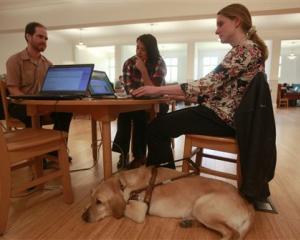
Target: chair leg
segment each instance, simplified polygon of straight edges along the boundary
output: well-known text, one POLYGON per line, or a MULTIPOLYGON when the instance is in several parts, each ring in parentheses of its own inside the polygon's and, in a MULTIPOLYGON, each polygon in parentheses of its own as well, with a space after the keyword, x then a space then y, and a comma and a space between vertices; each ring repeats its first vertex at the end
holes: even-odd
POLYGON ((3 167, 3 169, 0 169, 0 216, 0 236, 3 235, 6 229, 7 224, 8 220, 10 203, 11 181, 11 173, 8 169, 10 168, 7 168, 3 167))
MULTIPOLYGON (((184 149, 184 153, 183 158, 189 158, 191 156, 192 148, 192 141, 189 137, 185 136, 184 149)), ((188 172, 189 170, 189 165, 187 160, 184 160, 183 163, 182 168, 182 172, 188 172)))
POLYGON ((237 157, 236 164, 237 184, 238 189, 240 189, 242 182, 241 170, 240 161, 240 157, 238 153, 237 157))
POLYGON ((74 199, 73 194, 71 183, 70 175, 69 170, 69 166, 68 155, 64 143, 62 143, 62 145, 58 152, 59 156, 59 167, 62 172, 62 183, 63 189, 64 201, 69 204, 73 203, 74 199))
POLYGON ((202 166, 203 156, 203 148, 198 148, 199 151, 197 152, 195 162, 198 167, 199 165, 199 170, 202 166))
POLYGON ((174 151, 175 148, 175 139, 173 137, 171 140, 171 146, 174 151))
MULTIPOLYGON (((34 178, 39 178, 39 177, 43 176, 44 172, 43 171, 43 164, 42 157, 35 157, 35 158, 32 163, 32 169, 34 178)), ((40 184, 40 185, 36 187, 39 189, 43 189, 44 185, 45 184, 40 184)))

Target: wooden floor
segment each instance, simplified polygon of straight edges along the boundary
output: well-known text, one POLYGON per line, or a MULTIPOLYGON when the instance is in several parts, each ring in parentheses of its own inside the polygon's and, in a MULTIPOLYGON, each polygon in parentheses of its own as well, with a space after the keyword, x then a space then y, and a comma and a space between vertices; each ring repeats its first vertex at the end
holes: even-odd
MULTIPOLYGON (((110 217, 96 223, 86 223, 81 220, 81 215, 89 200, 90 189, 102 179, 102 159, 99 159, 99 165, 89 170, 71 173, 72 181, 75 197, 75 202, 71 205, 64 204, 62 195, 57 185, 49 186, 48 190, 36 192, 26 197, 13 198, 11 208, 7 232, 1 239, 104 239, 219 239, 220 235, 202 226, 186 229, 180 228, 178 219, 166 219, 148 216, 144 224, 137 224, 126 218, 117 220, 110 217)), ((277 165, 275 177, 271 183, 271 199, 280 214, 257 212, 255 223, 247 239, 300 239, 300 136, 300 107, 275 110, 277 130, 277 148, 278 152, 277 165)), ((72 123, 69 140, 70 154, 73 158, 71 169, 85 168, 93 165, 90 146, 90 122, 86 119, 74 119, 72 123)), ((182 154, 182 137, 176 140, 176 158, 180 158, 182 154)), ((115 168, 118 158, 118 154, 113 154, 115 168)), ((115 126, 112 130, 114 136, 115 126)))

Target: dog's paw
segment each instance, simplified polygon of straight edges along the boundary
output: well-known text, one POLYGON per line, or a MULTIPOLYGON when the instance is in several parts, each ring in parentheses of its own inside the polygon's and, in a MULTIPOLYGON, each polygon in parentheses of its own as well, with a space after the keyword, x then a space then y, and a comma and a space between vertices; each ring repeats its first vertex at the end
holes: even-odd
POLYGON ((126 207, 124 214, 125 216, 134 221, 138 223, 143 223, 147 214, 148 206, 145 202, 133 200, 130 200, 126 207))
POLYGON ((199 222, 194 219, 182 219, 184 220, 180 221, 179 225, 181 226, 179 227, 186 228, 196 227, 200 226, 199 222))

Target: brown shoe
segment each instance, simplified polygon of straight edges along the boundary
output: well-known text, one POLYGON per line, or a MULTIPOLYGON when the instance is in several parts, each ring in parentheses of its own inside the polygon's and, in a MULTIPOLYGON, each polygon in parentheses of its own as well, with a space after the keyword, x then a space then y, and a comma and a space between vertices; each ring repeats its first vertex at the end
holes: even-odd
POLYGON ((146 162, 146 157, 141 157, 143 158, 136 158, 127 165, 127 169, 132 169, 137 168, 145 164, 146 162))

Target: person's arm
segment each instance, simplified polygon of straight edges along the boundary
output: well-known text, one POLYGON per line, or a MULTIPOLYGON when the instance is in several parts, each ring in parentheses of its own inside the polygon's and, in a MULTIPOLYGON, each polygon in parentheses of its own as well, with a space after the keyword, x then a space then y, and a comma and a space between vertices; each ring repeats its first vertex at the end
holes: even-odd
POLYGON ((141 73, 144 86, 148 86, 146 85, 153 86, 158 86, 165 85, 165 77, 167 73, 167 69, 165 63, 161 57, 158 58, 156 64, 155 62, 154 71, 150 76, 147 70, 147 68, 145 64, 141 59, 137 57, 136 66, 136 67, 141 73))
MULTIPOLYGON (((181 86, 186 96, 190 97, 195 96, 207 96, 216 95, 218 92, 223 91, 223 87, 231 82, 236 81, 240 77, 242 73, 249 72, 249 69, 254 69, 260 66, 261 64, 260 62, 262 58, 261 52, 257 46, 253 46, 249 47, 245 46, 236 46, 228 53, 220 64, 211 72, 204 77, 199 80, 196 80, 192 82, 181 84, 181 86)), ((253 77, 251 75, 249 78, 244 77, 241 81, 251 81, 253 77)), ((259 71, 259 69, 256 70, 259 71)))
POLYGON ((154 95, 152 96, 159 95, 179 95, 184 96, 184 93, 181 88, 180 85, 168 85, 166 86, 144 86, 137 89, 132 92, 132 95, 137 97, 147 95, 154 95))
POLYGON ((10 95, 24 95, 24 94, 20 89, 19 87, 15 86, 11 86, 6 88, 8 89, 10 95))
POLYGON ((165 77, 167 74, 167 70, 166 65, 163 59, 164 58, 159 57, 155 66, 153 74, 151 75, 151 79, 152 85, 156 86, 160 86, 165 85, 165 77))
MULTIPOLYGON (((222 91, 223 85, 235 80, 239 76, 241 72, 246 71, 251 64, 257 64, 257 63, 261 57, 261 53, 258 48, 254 48, 250 51, 246 47, 240 46, 231 50, 226 56, 220 65, 217 66, 217 68, 207 75, 199 80, 195 80, 195 81, 178 85, 156 87, 154 86, 148 86, 142 87, 134 91, 133 94, 135 96, 152 95, 162 95, 166 94, 173 95, 184 95, 188 98, 192 98, 196 96, 207 96, 211 95, 216 94, 217 91, 222 91)), ((249 78, 249 82, 253 78, 249 78)))
POLYGON ((126 92, 129 94, 135 89, 136 89, 141 86, 140 78, 137 78, 136 70, 137 72, 137 70, 135 66, 135 59, 136 58, 132 57, 128 59, 127 59, 123 65, 123 71, 122 69, 123 75, 123 81, 126 92))
POLYGON ((143 80, 143 82, 145 86, 147 85, 151 86, 154 85, 149 75, 146 67, 144 61, 143 63, 142 59, 137 56, 136 57, 136 65, 135 63, 136 68, 140 71, 141 75, 141 77, 143 80))
POLYGON ((10 95, 24 95, 19 86, 20 86, 21 76, 20 78, 21 74, 19 69, 18 63, 14 57, 12 57, 8 59, 6 65, 6 73, 7 71, 6 82, 7 88, 9 92, 10 95))

